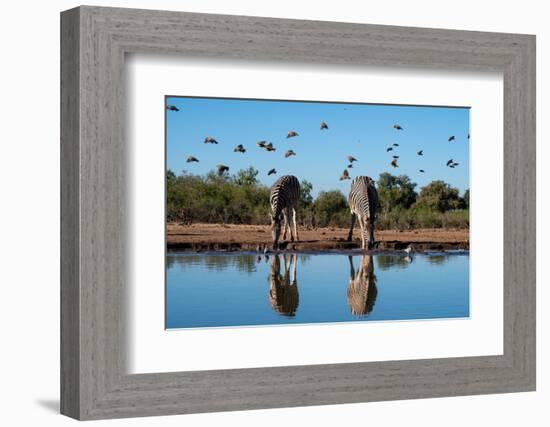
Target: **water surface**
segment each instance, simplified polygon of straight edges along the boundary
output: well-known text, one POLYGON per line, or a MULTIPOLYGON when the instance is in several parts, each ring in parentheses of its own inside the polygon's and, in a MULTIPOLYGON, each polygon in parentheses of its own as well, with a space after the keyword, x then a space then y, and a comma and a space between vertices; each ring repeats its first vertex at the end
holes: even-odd
POLYGON ((266 257, 252 254, 181 254, 167 253, 166 324, 167 329, 182 328, 317 323, 383 320, 404 320, 469 317, 469 254, 424 254, 412 256, 394 255, 292 254, 282 254, 266 257))

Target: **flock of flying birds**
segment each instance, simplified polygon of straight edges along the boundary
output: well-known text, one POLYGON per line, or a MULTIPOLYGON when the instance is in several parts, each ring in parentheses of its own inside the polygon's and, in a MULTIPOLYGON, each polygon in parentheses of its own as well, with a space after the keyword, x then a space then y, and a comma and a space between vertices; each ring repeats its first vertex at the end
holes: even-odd
MULTIPOLYGON (((346 158, 348 163, 339 180, 345 180, 350 179, 349 169, 353 168, 353 163, 358 160, 349 154, 346 158)), ((277 151, 271 142, 263 141, 257 141, 256 145, 268 152, 277 151)), ((229 166, 219 163, 216 167, 218 175, 222 176, 225 172, 229 171, 229 166)), ((208 135, 204 140, 204 144, 218 144, 218 140, 208 135)), ((399 155, 393 154, 390 164, 392 167, 397 168, 398 164, 399 155)), ((245 154, 246 150, 241 143, 234 148, 233 152, 245 154)), ((387 153, 396 151, 399 146, 398 142, 393 144, 385 149, 387 153)), ((446 163, 446 167, 453 168, 460 165, 451 158, 446 163)), ((284 153, 284 157, 287 158, 297 155, 291 148, 284 153)), ((326 122, 320 121, 320 131, 328 130, 329 128, 326 122)), ((287 134, 286 138, 292 138, 300 135, 295 131, 291 130, 287 134)), ((178 112, 179 110, 175 105, 167 105, 166 110, 171 111, 178 112)), ((198 162, 200 160, 191 155, 186 160, 187 163, 198 162)), ((397 131, 404 131, 403 126, 394 123, 393 128, 397 131)), ((276 168, 271 168, 266 175, 272 175, 277 173, 276 168)), ((456 140, 455 135, 448 136, 448 143, 456 140)), ((423 149, 417 151, 417 156, 423 156, 423 149)), ((425 173, 425 169, 419 169, 419 173, 425 173)), ((470 134, 468 134, 468 141, 470 138, 470 134)))

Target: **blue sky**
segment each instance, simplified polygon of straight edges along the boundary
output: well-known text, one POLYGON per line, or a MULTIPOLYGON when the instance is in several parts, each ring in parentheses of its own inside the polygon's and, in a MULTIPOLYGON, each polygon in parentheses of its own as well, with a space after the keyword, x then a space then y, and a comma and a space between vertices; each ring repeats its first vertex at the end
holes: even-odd
POLYGON ((349 170, 350 176, 367 175, 377 180, 380 173, 387 172, 397 175, 406 174, 417 184, 417 191, 432 180, 442 180, 460 189, 461 195, 469 186, 469 108, 463 108, 283 101, 173 97, 167 97, 166 102, 179 108, 178 112, 166 111, 167 168, 179 174, 184 170, 194 174, 204 174, 220 163, 230 167, 229 173, 252 166, 259 170, 259 181, 269 186, 281 175, 292 174, 312 182, 314 197, 322 190, 340 189, 345 195, 349 191, 350 181, 338 181, 348 163, 346 156, 351 155, 358 159, 349 170), (268 152, 256 146, 256 142, 261 140, 272 142, 277 151, 268 152), (220 144, 203 144, 206 136, 214 137, 220 144), (446 162, 451 158, 460 165, 453 169, 446 167, 446 162), (185 163, 189 154, 197 157, 200 163, 185 163), (239 144, 243 144, 246 150, 244 154, 232 151, 239 144), (391 166, 392 155, 399 155, 397 169, 391 166), (289 149, 295 150, 296 156, 284 158, 284 152, 289 149), (291 130, 298 132, 299 136, 287 139, 286 134, 291 130), (320 130, 320 121, 326 121, 329 130, 320 130), (277 169, 277 175, 266 176, 271 167, 277 169), (405 130, 399 131, 392 128, 397 122, 405 130), (394 143, 400 144, 389 152, 385 149, 394 143), (450 135, 456 136, 456 141, 448 142, 450 135), (418 150, 423 150, 424 156, 417 156, 418 150))

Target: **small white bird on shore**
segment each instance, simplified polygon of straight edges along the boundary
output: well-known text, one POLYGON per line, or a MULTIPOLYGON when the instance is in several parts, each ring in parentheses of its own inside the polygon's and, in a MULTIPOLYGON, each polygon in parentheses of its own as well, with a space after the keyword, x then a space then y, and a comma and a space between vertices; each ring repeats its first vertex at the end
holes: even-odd
POLYGON ((407 255, 411 255, 410 254, 412 250, 412 247, 409 245, 405 250, 404 248, 404 252, 408 253, 407 254, 407 255))

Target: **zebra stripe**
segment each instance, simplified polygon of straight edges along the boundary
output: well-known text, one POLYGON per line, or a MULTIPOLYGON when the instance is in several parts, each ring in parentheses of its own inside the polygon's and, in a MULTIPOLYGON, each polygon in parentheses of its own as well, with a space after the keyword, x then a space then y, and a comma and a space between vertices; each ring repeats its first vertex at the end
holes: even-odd
POLYGON ((374 243, 374 230, 375 226, 378 202, 378 194, 374 182, 370 177, 364 176, 358 176, 352 181, 348 201, 352 216, 352 220, 348 240, 351 240, 356 215, 362 231, 362 248, 365 249, 368 238, 368 248, 370 249, 374 243))

